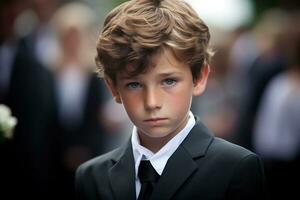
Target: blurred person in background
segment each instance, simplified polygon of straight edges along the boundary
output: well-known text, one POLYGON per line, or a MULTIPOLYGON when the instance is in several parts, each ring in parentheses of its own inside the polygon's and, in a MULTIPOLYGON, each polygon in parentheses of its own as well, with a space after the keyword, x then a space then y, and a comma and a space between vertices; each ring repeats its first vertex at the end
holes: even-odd
POLYGON ((293 198, 298 199, 300 196, 297 183, 300 177, 300 117, 300 27, 295 25, 300 23, 300 13, 294 13, 290 15, 288 31, 287 50, 288 66, 286 70, 273 78, 267 86, 262 98, 255 123, 253 135, 254 150, 262 157, 265 163, 266 171, 266 175, 269 182, 270 192, 273 199, 288 199, 293 198))
POLYGON ((85 161, 101 154, 110 149, 109 134, 109 130, 105 129, 104 124, 106 121, 102 117, 103 106, 107 95, 104 89, 103 84, 94 71, 93 57, 95 54, 90 47, 90 41, 94 41, 90 32, 95 24, 95 19, 93 10, 84 4, 77 2, 73 2, 61 6, 54 15, 51 21, 57 36, 59 50, 57 60, 52 67, 54 74, 54 91, 53 95, 55 104, 55 121, 53 125, 51 143, 49 143, 49 148, 52 155, 50 163, 51 167, 52 178, 51 182, 53 190, 52 195, 54 199, 57 198, 74 199, 74 177, 76 168, 85 161))
POLYGON ((228 54, 230 47, 229 35, 228 38, 223 40, 227 42, 217 44, 215 53, 211 63, 211 76, 208 81, 208 85, 204 94, 200 97, 194 97, 194 100, 192 104, 192 109, 209 128, 214 132, 216 136, 229 140, 231 140, 233 128, 235 121, 236 113, 234 109, 237 103, 234 91, 230 82, 230 72, 231 74, 228 58, 228 54))
POLYGON ((55 37, 53 28, 50 24, 50 21, 54 13, 57 9, 62 3, 62 1, 54 0, 27 0, 29 8, 22 13, 18 18, 16 23, 16 27, 18 34, 24 37, 30 52, 43 67, 49 68, 57 55, 57 50, 55 41, 55 37))
POLYGON ((21 12, 25 9, 26 5, 18 0, 13 0, 11 1, 7 0, 5 1, 1 1, 0 8, 0 21, 1 25, 0 40, 0 56, 1 61, 0 66, 0 101, 4 103, 6 101, 7 95, 9 89, 11 74, 13 66, 13 62, 16 55, 17 42, 17 38, 14 29, 14 24, 15 20, 21 12))
POLYGON ((51 99, 49 95, 49 91, 51 87, 51 73, 40 64, 32 53, 31 44, 26 37, 20 37, 16 30, 16 22, 22 12, 29 7, 28 1, 13 0, 11 1, 1 1, 1 26, 4 30, 1 34, 0 59, 0 103, 8 105, 11 109, 13 114, 18 120, 13 139, 3 146, 1 146, 1 186, 1 194, 10 198, 8 199, 13 199, 21 193, 24 198, 37 199, 45 199, 48 188, 48 167, 45 161, 47 160, 46 140, 51 119, 52 105, 51 99))
POLYGON ((242 91, 242 96, 238 105, 238 113, 234 136, 234 142, 247 148, 253 150, 253 145, 252 141, 253 135, 253 126, 256 118, 257 110, 260 105, 262 95, 267 85, 271 79, 286 68, 285 42, 286 40, 286 25, 288 21, 287 13, 278 9, 271 9, 264 13, 262 17, 250 33, 249 31, 246 40, 249 40, 244 43, 244 48, 249 49, 244 52, 250 52, 247 59, 236 61, 236 63, 240 63, 241 71, 241 76, 246 79, 236 84, 242 84, 241 90, 242 91))
MULTIPOLYGON (((12 110, 13 114, 15 114, 15 109, 12 105, 10 95, 11 91, 10 87, 11 83, 12 72, 15 67, 14 65, 16 55, 17 45, 17 41, 16 37, 14 33, 14 22, 17 17, 22 10, 25 9, 25 5, 21 1, 15 0, 0 1, 0 25, 1 29, 0 34, 0 104, 5 104, 9 106, 12 110)), ((2 193, 5 197, 15 189, 14 182, 11 178, 14 170, 10 170, 10 166, 13 165, 13 159, 14 155, 13 146, 12 140, 6 140, 2 143, 0 143, 0 163, 1 161, 0 170, 0 183, 5 186, 0 189, 1 195, 2 193)))

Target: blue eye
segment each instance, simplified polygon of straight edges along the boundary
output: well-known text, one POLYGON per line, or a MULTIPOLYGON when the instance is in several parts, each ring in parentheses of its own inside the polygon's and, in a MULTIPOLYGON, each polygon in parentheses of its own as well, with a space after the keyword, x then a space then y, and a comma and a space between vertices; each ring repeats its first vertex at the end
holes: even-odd
POLYGON ((168 78, 169 79, 165 79, 163 82, 163 85, 166 86, 173 86, 178 82, 174 79, 168 78))
POLYGON ((132 83, 128 83, 126 86, 127 88, 132 90, 137 89, 141 87, 141 84, 137 82, 130 82, 132 83))

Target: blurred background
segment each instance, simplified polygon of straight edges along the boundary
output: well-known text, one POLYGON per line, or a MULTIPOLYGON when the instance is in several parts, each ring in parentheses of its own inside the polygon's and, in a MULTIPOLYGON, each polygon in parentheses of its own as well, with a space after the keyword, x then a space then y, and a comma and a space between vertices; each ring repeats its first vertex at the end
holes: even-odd
MULTIPOLYGON (((112 8, 125 1, 117 0, 1 0, 0 7, 0 104, 7 104, 12 110, 12 114, 18 118, 18 124, 14 132, 14 137, 0 144, 0 199, 14 199, 20 196, 32 199, 74 199, 74 174, 77 167, 83 162, 117 147, 130 136, 132 127, 121 105, 114 103, 104 85, 94 72, 95 43, 105 16, 112 8)), ((193 99, 192 111, 218 136, 247 148, 257 153, 263 160, 271 199, 296 199, 300 197, 297 185, 300 175, 300 25, 299 0, 185 0, 190 3, 210 28, 212 37, 211 45, 215 52, 211 65, 211 72, 207 89, 203 95, 193 99)))

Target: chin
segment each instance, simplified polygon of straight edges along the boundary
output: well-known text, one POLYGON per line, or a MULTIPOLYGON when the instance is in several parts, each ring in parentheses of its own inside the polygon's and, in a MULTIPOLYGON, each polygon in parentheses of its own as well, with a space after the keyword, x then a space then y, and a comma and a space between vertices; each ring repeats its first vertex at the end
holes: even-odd
POLYGON ((162 128, 160 127, 158 127, 157 130, 143 131, 143 134, 151 138, 164 138, 172 134, 170 133, 172 132, 166 131, 162 131, 162 128), (158 133, 160 134, 157 134, 158 133))
POLYGON ((163 135, 159 134, 161 135, 155 134, 146 134, 148 137, 153 138, 163 138, 167 136, 169 135, 167 134, 163 135))

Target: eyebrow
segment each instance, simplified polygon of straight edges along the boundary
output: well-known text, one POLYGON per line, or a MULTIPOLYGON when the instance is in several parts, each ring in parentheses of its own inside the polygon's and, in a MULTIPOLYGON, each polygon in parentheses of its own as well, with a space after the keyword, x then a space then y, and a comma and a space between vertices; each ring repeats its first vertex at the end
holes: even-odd
MULTIPOLYGON (((178 75, 180 75, 183 73, 181 72, 162 72, 164 73, 159 73, 158 76, 162 78, 167 77, 178 75)), ((119 79, 126 80, 138 79, 139 75, 134 76, 124 75, 119 77, 121 78, 119 79)))
POLYGON ((160 73, 159 76, 163 77, 167 77, 176 75, 180 75, 183 73, 181 72, 163 72, 165 73, 160 73))

